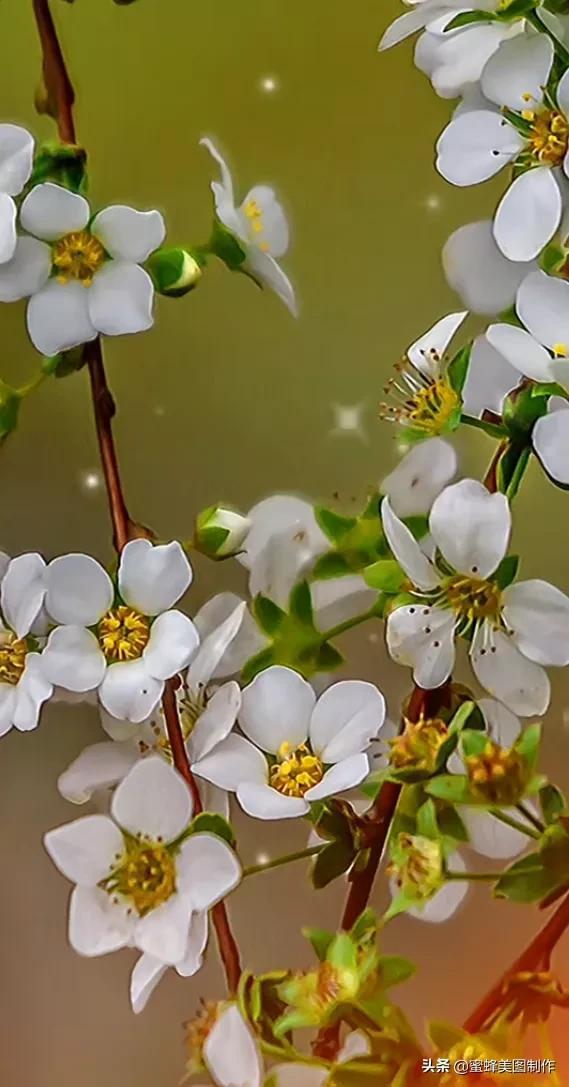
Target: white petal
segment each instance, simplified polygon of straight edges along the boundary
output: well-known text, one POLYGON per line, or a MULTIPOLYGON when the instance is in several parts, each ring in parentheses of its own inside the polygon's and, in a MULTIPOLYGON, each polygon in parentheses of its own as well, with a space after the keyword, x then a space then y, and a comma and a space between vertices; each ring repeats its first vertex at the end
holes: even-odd
MULTIPOLYGON (((11 259, 0 265, 0 302, 13 302, 36 293, 42 288, 49 278, 51 266, 51 252, 49 246, 33 238, 25 236, 18 238, 11 259)), ((0 258, 3 249, 0 244, 0 258)))
POLYGON ((312 715, 309 730, 309 736, 312 749, 326 764, 339 762, 349 756, 366 750, 372 740, 377 736, 385 718, 385 698, 373 684, 356 680, 334 683, 319 697, 312 715))
POLYGON ((562 215, 562 195, 551 170, 546 167, 537 167, 522 174, 513 181, 498 206, 494 221, 494 236, 497 244, 505 256, 512 261, 530 261, 538 255, 557 230, 562 215))
POLYGON ((22 127, 10 124, 1 124, 0 129, 0 192, 13 196, 19 195, 30 177, 33 165, 34 145, 34 138, 22 127))
POLYGON ((485 636, 484 628, 480 629, 479 635, 474 638, 471 653, 472 667, 479 681, 489 693, 505 703, 508 708, 522 717, 541 716, 546 712, 550 699, 550 683, 546 672, 540 665, 531 661, 520 652, 511 638, 501 632, 494 632, 490 642, 485 636))
POLYGON ((276 820, 301 817, 309 812, 309 804, 304 799, 286 796, 266 784, 246 782, 237 788, 237 798, 244 811, 252 817, 267 820, 276 820))
POLYGON ((210 1032, 204 1044, 203 1058, 207 1068, 218 1087, 261 1087, 263 1076, 262 1062, 259 1049, 251 1030, 244 1020, 237 1006, 232 1004, 221 1015, 210 1032))
POLYGON ((95 689, 102 682, 106 668, 106 660, 94 635, 83 627, 70 625, 56 628, 50 635, 45 649, 42 654, 42 666, 47 679, 56 686, 76 692, 82 692, 95 689))
POLYGON ((97 273, 89 290, 85 292, 87 296, 89 319, 96 331, 105 335, 114 335, 131 334, 144 331, 153 326, 153 313, 154 289, 150 276, 144 269, 134 263, 115 261, 108 261, 97 273))
POLYGON ((448 487, 435 501, 430 517, 430 530, 445 559, 459 572, 485 578, 495 571, 507 550, 511 528, 511 516, 507 498, 501 494, 489 494, 484 485, 474 480, 465 479, 448 487))
POLYGON ((192 764, 192 770, 198 776, 221 788, 235 791, 241 783, 266 784, 268 776, 266 757, 256 747, 243 737, 236 734, 231 734, 216 744, 214 750, 192 764))
POLYGON ((176 893, 166 901, 143 916, 136 920, 133 942, 141 951, 163 960, 170 965, 175 965, 183 959, 188 938, 191 915, 191 905, 187 895, 176 893))
POLYGON ((396 467, 383 481, 381 488, 382 493, 388 496, 391 508, 400 519, 428 512, 434 500, 441 491, 456 476, 457 466, 457 455, 452 445, 440 438, 432 438, 411 447, 396 467))
POLYGON ((493 176, 517 156, 523 146, 523 141, 512 125, 498 113, 482 110, 475 110, 458 115, 442 133, 437 145, 437 169, 444 178, 453 184, 463 186, 479 183, 493 176))
POLYGON ((90 815, 49 831, 44 835, 44 845, 51 859, 66 878, 79 885, 93 887, 106 878, 116 865, 117 859, 123 855, 124 847, 122 835, 111 819, 104 815, 90 815))
POLYGON ((448 346, 456 332, 467 316, 466 311, 449 314, 441 319, 409 347, 407 354, 408 358, 417 368, 430 374, 432 370, 432 365, 430 359, 433 353, 440 358, 445 354, 448 346))
POLYGON ((261 672, 243 691, 239 722, 245 735, 262 750, 276 754, 283 743, 289 743, 295 748, 307 740, 310 718, 316 699, 313 689, 305 679, 292 669, 276 665, 261 672))
POLYGON ((93 957, 109 953, 129 945, 133 925, 132 921, 126 916, 126 907, 116 903, 105 891, 97 887, 84 887, 78 886, 73 891, 70 902, 69 915, 69 941, 74 950, 84 956, 93 957))
POLYGON ((401 664, 413 667, 415 683, 426 689, 433 689, 444 683, 451 673, 454 663, 454 617, 452 612, 418 604, 399 608, 389 614, 386 630, 387 646, 392 659, 401 664))
POLYGON ((122 828, 135 835, 139 833, 153 840, 160 838, 167 842, 172 841, 187 828, 192 816, 192 803, 189 789, 181 775, 160 757, 152 756, 138 762, 118 787, 113 797, 111 808, 112 816, 122 828))
POLYGON ((94 625, 112 605, 114 594, 113 584, 108 574, 98 562, 89 556, 78 554, 71 554, 54 559, 48 566, 46 572, 46 606, 49 613, 55 621, 67 624, 94 625))
POLYGON ((192 913, 186 949, 183 960, 175 966, 179 975, 183 977, 191 977, 201 968, 208 939, 208 916, 207 911, 192 913))
POLYGON ((433 589, 440 583, 440 577, 434 566, 424 554, 410 530, 395 514, 392 510, 389 499, 385 498, 381 506, 381 512, 384 531, 391 550, 401 567, 417 587, 426 590, 433 589))
POLYGON ((554 56, 554 48, 551 39, 544 34, 521 34, 501 44, 485 66, 481 79, 482 90, 485 96, 501 107, 505 106, 520 112, 533 109, 543 100, 543 87, 547 84, 554 56))
POLYGON ((274 1081, 274 1087, 325 1087, 329 1081, 327 1068, 320 1065, 305 1065, 301 1062, 296 1061, 293 1063, 281 1064, 271 1067, 271 1076, 274 1081))
POLYGON ((12 197, 0 191, 0 272, 4 272, 4 266, 12 264, 17 244, 16 222, 17 214, 16 206, 12 197))
POLYGON ((165 682, 152 677, 149 673, 143 659, 131 661, 116 663, 107 668, 99 690, 99 696, 102 704, 109 714, 119 719, 139 723, 145 720, 152 712, 161 698, 165 682))
POLYGON ((181 847, 178 864, 184 884, 187 888, 193 910, 200 911, 208 910, 232 891, 240 883, 242 870, 235 852, 223 841, 211 833, 197 833, 189 837, 181 847))
POLYGON ((304 546, 308 558, 315 558, 329 548, 329 542, 317 523, 312 505, 306 501, 295 496, 283 495, 273 495, 252 507, 248 514, 252 527, 247 537, 243 553, 237 559, 250 570, 273 535, 286 531, 290 531, 290 542, 304 546))
POLYGON ((83 230, 87 225, 90 214, 89 205, 85 198, 58 185, 49 182, 34 187, 22 204, 20 215, 21 224, 24 229, 44 241, 55 241, 69 233, 83 230))
POLYGON ((378 48, 381 51, 385 50, 402 41, 424 27, 428 16, 426 10, 418 5, 413 11, 404 13, 392 22, 387 29, 381 39, 378 48))
POLYGON ((14 727, 21 731, 28 731, 37 727, 39 714, 42 706, 51 696, 53 692, 53 686, 45 676, 43 663, 40 653, 27 653, 25 668, 17 686, 13 720, 14 727))
POLYGON ((369 759, 366 754, 359 753, 351 755, 337 762, 325 772, 321 781, 306 792, 304 799, 310 803, 345 791, 358 785, 369 775, 370 769, 369 759))
POLYGON ((553 380, 553 376, 551 372, 551 357, 548 351, 527 332, 523 329, 510 324, 491 324, 487 330, 486 335, 489 342, 510 364, 522 374, 538 382, 549 382, 553 380))
MULTIPOLYGON (((469 885, 467 881, 452 881, 447 884, 422 907, 413 908, 408 911, 409 916, 428 923, 441 923, 447 920, 456 913, 468 891, 469 885)), ((464 871, 466 867, 460 855, 456 854, 451 858, 452 869, 456 871, 464 871)))
POLYGON ((271 257, 279 259, 286 253, 289 245, 289 229, 284 210, 279 202, 273 189, 265 185, 257 185, 249 191, 239 210, 243 213, 248 204, 255 203, 261 212, 260 222, 262 226, 262 231, 257 232, 253 230, 247 219, 249 236, 251 244, 268 246, 267 252, 271 257))
POLYGON ((519 736, 521 729, 521 724, 518 717, 504 705, 493 699, 482 698, 478 700, 477 704, 485 719, 489 736, 502 747, 511 747, 519 736))
MULTIPOLYGON (((471 846, 475 851, 483 856, 495 859, 508 859, 521 853, 528 846, 528 837, 521 832, 501 822, 486 811, 460 807, 458 811, 467 829, 471 846)), ((504 809, 504 814, 516 816, 516 809, 504 809)))
POLYGON ((27 310, 27 324, 29 336, 37 350, 48 357, 93 340, 97 333, 90 319, 88 309, 88 291, 79 282, 73 281, 63 284, 52 278, 42 289, 31 297, 27 310))
POLYGON ((153 616, 165 611, 172 607, 186 591, 192 581, 192 569, 180 544, 175 541, 166 545, 153 546, 148 540, 138 539, 126 544, 122 551, 118 577, 119 591, 126 602, 146 615, 153 616))
POLYGON ((516 262, 508 260, 495 243, 491 220, 466 224, 455 231, 448 239, 443 248, 442 254, 443 268, 448 282, 471 312, 483 315, 499 314, 513 305, 518 287, 526 275, 536 267, 534 262, 516 262))
POLYGON ((535 452, 548 475, 556 481, 565 485, 569 485, 569 417, 563 411, 556 411, 538 419, 534 426, 532 433, 532 441, 535 452))
POLYGON ((1 607, 4 618, 19 639, 28 634, 41 608, 45 592, 44 578, 46 563, 37 552, 18 556, 9 563, 1 585, 1 607))
POLYGON ((462 394, 464 412, 474 416, 480 416, 485 409, 501 413, 505 397, 520 383, 520 374, 488 341, 482 334, 474 340, 467 377, 462 394))
POLYGON ((202 138, 200 141, 200 146, 204 146, 209 152, 220 167, 221 177, 221 184, 225 192, 226 199, 234 205, 233 185, 230 171, 225 160, 210 138, 202 138))
POLYGON ((338 1063, 346 1063, 358 1059, 369 1055, 371 1051, 371 1047, 369 1039, 363 1030, 354 1030, 348 1034, 342 1047, 338 1055, 338 1063))
MULTIPOLYGON (((434 26, 433 22, 428 23, 428 32, 424 37, 438 43, 438 48, 431 50, 430 75, 433 86, 437 94, 445 98, 455 98, 467 91, 478 81, 487 62, 507 35, 512 32, 509 26, 497 23, 471 25, 454 31, 439 33, 438 40, 436 34, 432 33, 434 26)), ((466 9, 460 8, 446 15, 445 22, 449 21, 453 14, 458 14, 466 9)), ((420 38, 415 53, 415 63, 420 66, 418 61, 419 47, 423 42, 420 38)))
POLYGON ((124 205, 109 206, 96 215, 91 225, 91 232, 101 241, 107 252, 114 259, 141 264, 145 262, 152 252, 161 246, 166 234, 165 224, 162 215, 156 210, 141 212, 124 205))
POLYGON ((195 691, 199 690, 207 685, 215 674, 218 667, 228 648, 238 633, 243 621, 246 610, 246 601, 240 601, 227 618, 214 628, 203 640, 190 665, 187 675, 187 684, 190 690, 195 691))
POLYGON ((220 741, 227 737, 234 725, 241 706, 241 691, 238 683, 230 681, 218 689, 209 700, 205 709, 198 718, 189 738, 187 746, 191 764, 202 759, 212 751, 220 741))
POLYGON ((136 746, 129 742, 124 743, 108 741, 88 746, 81 753, 60 776, 57 783, 60 794, 67 800, 76 804, 82 804, 89 800, 96 790, 109 788, 120 782, 140 758, 136 746))
POLYGON ((541 271, 535 271, 524 280, 518 292, 516 305, 518 316, 530 333, 540 342, 552 350, 560 345, 566 347, 569 354, 569 283, 561 279, 549 276, 541 271))
POLYGON ((377 601, 377 591, 369 588, 361 575, 348 575, 314 582, 310 585, 316 624, 322 631, 356 616, 369 609, 377 601))
MULTIPOLYGON (((240 671, 248 659, 267 645, 267 638, 261 632, 249 611, 245 610, 238 633, 225 651, 211 678, 230 676, 240 671)), ((241 600, 235 593, 223 592, 213 597, 202 606, 193 619, 203 641, 231 614, 241 600)))
POLYGON ((13 726, 14 711, 17 698, 17 690, 12 684, 0 683, 0 737, 5 735, 10 731, 13 726))
POLYGON ((139 958, 132 971, 130 982, 130 996, 131 1006, 135 1015, 143 1011, 150 997, 169 967, 161 961, 144 952, 139 958))
POLYGON ((277 295, 289 310, 294 317, 298 316, 298 307, 294 289, 291 282, 276 260, 268 254, 258 249, 250 249, 246 263, 246 267, 250 274, 263 285, 267 287, 277 295))
POLYGON ((503 618, 513 632, 513 638, 518 648, 523 654, 539 664, 563 666, 569 663, 569 598, 554 586, 540 579, 531 579, 509 586, 503 594, 503 618))
POLYGON ((143 653, 143 658, 147 673, 155 679, 166 680, 185 668, 199 644, 199 636, 193 622, 184 614, 176 610, 171 610, 160 614, 152 624, 149 641, 143 653))

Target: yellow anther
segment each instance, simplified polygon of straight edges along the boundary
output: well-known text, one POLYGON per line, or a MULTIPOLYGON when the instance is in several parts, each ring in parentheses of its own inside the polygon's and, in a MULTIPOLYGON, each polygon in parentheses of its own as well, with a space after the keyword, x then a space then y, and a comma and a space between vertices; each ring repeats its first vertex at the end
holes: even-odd
POLYGON ((101 885, 110 894, 114 896, 118 895, 132 904, 139 916, 143 916, 169 900, 176 890, 176 870, 174 860, 167 847, 161 843, 143 839, 126 846, 124 857, 119 865, 101 885))
POLYGON ((26 639, 19 639, 10 631, 0 636, 0 683, 16 685, 19 681, 25 669, 27 650, 26 639))
POLYGON ((150 626, 148 618, 125 605, 121 605, 111 610, 100 620, 98 627, 98 637, 101 648, 107 660, 113 662, 133 660, 140 657, 149 640, 150 632, 150 626))
POLYGON ((300 745, 297 749, 293 749, 290 743, 285 742, 280 746, 277 756, 277 761, 270 769, 270 783, 273 788, 287 796, 303 797, 307 791, 321 781, 324 773, 324 768, 321 760, 311 752, 307 744, 300 745))
POLYGON ((85 286, 91 286, 93 277, 105 260, 105 251, 100 241, 87 230, 69 233, 53 245, 52 258, 53 267, 60 282, 79 281, 85 286))
POLYGON ((495 583, 476 576, 471 577, 460 575, 455 575, 445 585, 446 595, 449 603, 458 618, 466 620, 470 622, 485 619, 498 623, 501 609, 501 591, 495 583))

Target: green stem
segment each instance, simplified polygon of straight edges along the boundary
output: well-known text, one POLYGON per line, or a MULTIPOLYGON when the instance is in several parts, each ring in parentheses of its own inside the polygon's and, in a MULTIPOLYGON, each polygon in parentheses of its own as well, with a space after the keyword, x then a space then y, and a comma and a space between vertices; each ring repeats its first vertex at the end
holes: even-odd
POLYGON ((15 390, 19 398, 23 399, 41 385, 50 372, 42 369, 38 373, 29 383, 15 390))
POLYGON ((483 431, 490 436, 501 439, 507 434, 506 429, 500 424, 495 424, 476 417, 470 416, 464 413, 461 416, 461 423, 483 431))
POLYGON ((534 828, 538 833, 537 837, 544 833, 545 827, 536 815, 522 802, 515 806, 517 809, 534 828))
POLYGON ((537 841, 541 835, 539 834, 525 824, 522 823, 507 814, 497 810, 491 810, 490 814, 495 818, 504 824, 509 826, 516 830, 537 841))
POLYGON ((456 872, 447 870, 445 873, 445 880, 450 881, 489 882, 494 882, 500 879, 501 873, 485 873, 463 872, 456 872))
POLYGON ((367 621, 372 618, 377 618, 375 607, 365 612, 351 618, 347 619, 333 627, 322 633, 322 641, 326 642, 359 625, 367 621))
POLYGON ((260 863, 244 868, 242 873, 243 878, 288 864, 299 860, 308 859, 317 855, 325 848, 326 843, 309 847, 303 850, 299 851, 279 857, 266 863, 260 863))

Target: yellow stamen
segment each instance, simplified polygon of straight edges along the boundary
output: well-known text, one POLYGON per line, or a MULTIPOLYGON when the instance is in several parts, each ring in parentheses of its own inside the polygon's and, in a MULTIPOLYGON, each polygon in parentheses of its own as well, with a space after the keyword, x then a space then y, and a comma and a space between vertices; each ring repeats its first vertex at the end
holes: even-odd
POLYGON ((54 244, 52 252, 52 261, 54 269, 60 282, 65 284, 71 281, 78 281, 87 287, 91 285, 93 277, 105 260, 105 251, 100 241, 87 230, 69 233, 54 244))
POLYGON ((121 605, 111 610, 100 620, 98 627, 98 635, 100 646, 107 660, 114 662, 132 660, 140 657, 149 640, 150 632, 150 625, 147 617, 124 605, 121 605))
POLYGON ((540 163, 552 166, 561 165, 568 151, 569 139, 569 122, 562 113, 552 109, 543 109, 528 118, 532 126, 529 139, 531 152, 534 158, 540 163))
POLYGON ((25 639, 19 639, 12 632, 7 632, 0 637, 0 682, 5 684, 16 685, 19 681, 25 669, 26 657, 28 651, 25 639))
POLYGON ((306 744, 300 745, 297 749, 293 749, 289 743, 283 743, 279 749, 276 762, 270 769, 270 783, 273 788, 287 796, 298 797, 303 797, 307 791, 321 781, 324 773, 324 768, 320 759, 312 753, 306 744))
POLYGON ((176 870, 173 858, 167 847, 161 843, 143 839, 127 844, 124 857, 119 865, 101 886, 112 896, 117 895, 132 903, 139 916, 143 916, 164 903, 176 892, 176 870))
POLYGON ((569 350, 568 346, 564 343, 555 343, 552 348, 553 352, 556 357, 567 357, 569 354, 569 350))
POLYGON ((424 352, 432 376, 415 366, 409 359, 405 358, 395 366, 396 376, 390 379, 384 389, 389 399, 379 405, 380 418, 407 426, 431 436, 444 433, 460 405, 459 395, 451 386, 443 372, 442 359, 434 349, 429 352, 424 352))
POLYGON ((501 592, 498 586, 494 583, 482 578, 457 575, 447 581, 445 588, 447 598, 451 607, 459 619, 465 619, 471 622, 486 619, 499 624, 501 604, 501 592))
POLYGON ((489 739, 480 755, 468 756, 465 760, 466 770, 473 793, 488 803, 516 803, 523 791, 524 782, 527 775, 527 768, 521 755, 514 749, 505 749, 489 739))

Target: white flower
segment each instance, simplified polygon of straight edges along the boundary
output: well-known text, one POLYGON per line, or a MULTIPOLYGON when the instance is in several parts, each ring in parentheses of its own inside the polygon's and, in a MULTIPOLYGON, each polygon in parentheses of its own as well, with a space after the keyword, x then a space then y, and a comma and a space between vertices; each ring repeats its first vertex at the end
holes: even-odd
MULTIPOLYGON (((138 1015, 143 1011, 150 997, 169 968, 169 964, 165 963, 154 954, 143 953, 133 968, 130 983, 130 999, 133 1012, 138 1015)), ((193 976, 201 969, 208 940, 208 914, 206 910, 192 912, 187 937, 184 958, 174 966, 178 975, 185 978, 193 976)))
POLYGON ((217 1087, 262 1087, 264 1079, 263 1063, 259 1047, 249 1025, 245 1021, 236 1004, 230 1004, 222 1012, 206 1038, 203 1049, 203 1062, 217 1087))
POLYGON ((494 237, 502 253, 512 261, 529 261, 536 257, 558 228, 563 210, 562 193, 554 171, 559 167, 566 175, 569 134, 569 72, 563 76, 556 89, 556 104, 544 91, 550 74, 554 55, 553 45, 548 35, 532 33, 518 36, 502 44, 484 68, 481 83, 483 94, 501 109, 467 110, 454 118, 441 135, 437 145, 437 169, 449 182, 461 186, 475 184, 494 176, 504 166, 515 160, 526 169, 517 176, 500 202, 494 220, 494 237), (500 111, 505 107, 519 119, 516 124, 500 111))
POLYGON ((32 173, 34 149, 34 141, 31 135, 22 127, 10 124, 0 124, 0 265, 13 258, 17 240, 16 229, 17 210, 14 198, 22 192, 32 173))
POLYGON ((394 470, 384 479, 380 489, 390 500, 392 508, 400 518, 404 518, 429 512, 436 497, 453 479, 457 470, 457 457, 454 448, 447 442, 439 438, 432 438, 414 446, 404 455, 394 470))
POLYGON ((462 392, 464 414, 476 417, 482 416, 486 409, 501 416, 506 397, 517 387, 521 380, 519 371, 507 361, 503 354, 496 350, 484 334, 475 338, 470 357, 467 376, 462 392))
POLYGON ((188 588, 192 577, 191 567, 179 543, 153 547, 148 540, 139 539, 127 543, 121 554, 117 580, 120 599, 116 602, 113 582, 97 561, 85 555, 70 555, 54 560, 46 571, 46 607, 49 614, 59 625, 51 632, 42 660, 46 676, 52 683, 75 692, 97 689, 102 706, 113 716, 135 722, 145 721, 161 698, 165 681, 187 666, 198 644, 199 636, 190 619, 172 606, 188 588))
POLYGON ((244 269, 263 285, 274 291, 293 314, 297 316, 297 307, 294 290, 289 280, 277 262, 287 251, 289 244, 289 229, 285 214, 271 187, 264 185, 257 185, 250 190, 241 204, 236 206, 232 177, 226 162, 211 140, 206 138, 199 141, 207 149, 220 167, 221 180, 211 183, 217 217, 226 229, 232 233, 246 253, 244 269))
POLYGON ((164 220, 158 211, 140 212, 125 206, 109 206, 92 219, 89 205, 84 197, 52 183, 44 183, 35 187, 24 200, 20 213, 20 224, 27 233, 18 239, 12 260, 0 267, 0 301, 9 302, 28 297, 27 323, 30 337, 38 351, 49 356, 95 339, 98 334, 113 335, 139 332, 151 328, 154 290, 151 278, 141 266, 165 238, 164 220))
POLYGON ((241 869, 238 860, 225 842, 208 833, 191 834, 182 840, 192 818, 191 794, 181 776, 160 758, 150 758, 136 765, 114 792, 110 815, 90 815, 47 832, 44 840, 47 851, 59 870, 76 885, 70 900, 68 936, 72 947, 81 954, 95 957, 130 945, 163 963, 183 967, 188 952, 192 922, 228 894, 240 881, 241 869))
MULTIPOLYGON (((468 881, 452 880, 447 882, 430 898, 414 906, 406 908, 405 914, 413 918, 424 922, 438 924, 446 921, 457 912, 469 890, 468 881)), ((452 870, 458 872, 466 872, 466 866, 460 853, 456 852, 452 854, 451 863, 452 870)), ((392 898, 396 898, 400 890, 395 879, 390 879, 389 883, 392 898)))
POLYGON ((494 315, 502 313, 514 304, 517 290, 526 275, 536 268, 536 261, 520 262, 508 260, 499 249, 494 239, 491 220, 469 223, 457 229, 448 239, 443 248, 442 255, 444 272, 449 285, 457 292, 465 306, 473 313, 484 315, 494 315))
POLYGON ((2 579, 0 600, 2 613, 0 624, 0 737, 14 727, 23 732, 36 728, 42 704, 53 695, 53 687, 44 674, 37 639, 30 636, 35 629, 41 610, 44 596, 43 581, 45 566, 44 560, 38 554, 25 554, 8 562, 2 579))
POLYGON ((396 609, 388 617, 386 633, 389 652, 398 663, 413 666, 415 683, 426 689, 441 686, 451 675, 455 658, 454 635, 471 635, 470 658, 475 673, 482 686, 520 716, 541 715, 548 707, 551 687, 543 665, 564 665, 569 663, 569 598, 542 579, 528 580, 501 589, 493 577, 506 554, 511 530, 511 516, 507 498, 501 494, 490 494, 480 482, 466 479, 445 489, 433 505, 429 521, 430 531, 445 563, 442 569, 424 555, 411 533, 392 511, 387 498, 381 505, 385 532, 393 553, 415 587, 417 602, 396 609))
POLYGON ((428 75, 436 92, 443 98, 456 98, 469 85, 477 82, 486 63, 503 40, 520 31, 522 23, 485 22, 477 21, 452 31, 446 29, 456 16, 474 10, 494 13, 501 7, 500 0, 484 0, 480 3, 461 5, 454 0, 416 0, 411 11, 399 17, 388 29, 380 42, 379 49, 384 50, 396 44, 420 30, 426 32, 421 34, 415 52, 415 62, 418 68, 428 75))
MULTIPOLYGON (((241 705, 241 692, 238 684, 233 680, 213 690, 209 687, 211 675, 238 632, 246 606, 241 602, 229 616, 202 641, 194 656, 183 683, 177 692, 179 716, 191 765, 212 752, 218 743, 231 732, 241 705)), ((109 788, 119 783, 139 759, 158 754, 171 761, 172 757, 162 710, 157 706, 150 718, 141 725, 117 720, 103 711, 101 717, 103 727, 114 742, 104 742, 88 746, 59 777, 58 786, 60 793, 73 803, 82 804, 89 800, 95 791, 109 788)), ((227 805, 210 789, 210 795, 204 798, 204 808, 227 812, 227 805)))
POLYGON ((308 813, 310 803, 349 789, 362 782, 369 772, 367 749, 380 730, 385 716, 385 704, 382 694, 371 684, 360 681, 343 681, 330 686, 317 700, 312 687, 296 672, 283 666, 272 666, 259 674, 243 691, 239 723, 245 737, 233 734, 221 741, 213 752, 193 765, 194 772, 219 787, 235 791, 240 804, 248 814, 261 819, 293 818, 308 813))

